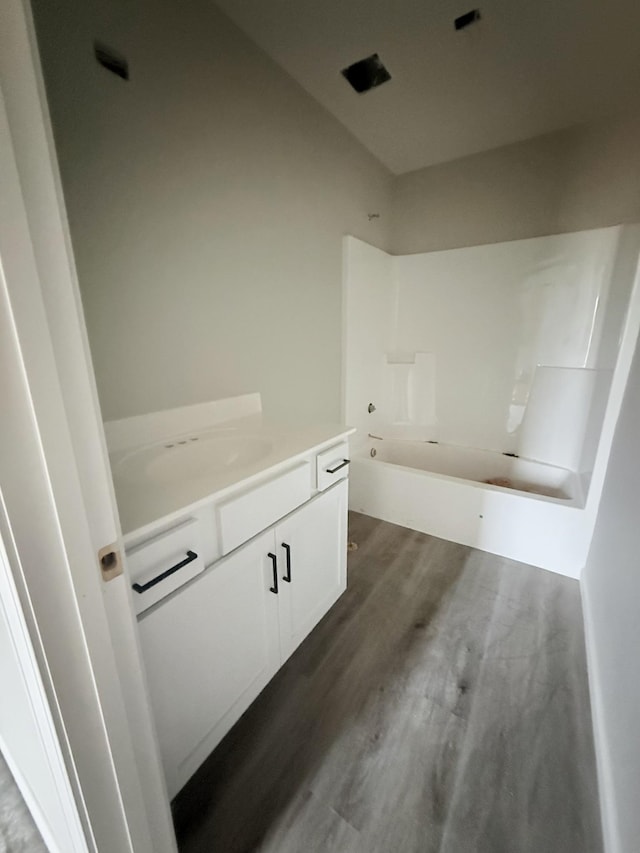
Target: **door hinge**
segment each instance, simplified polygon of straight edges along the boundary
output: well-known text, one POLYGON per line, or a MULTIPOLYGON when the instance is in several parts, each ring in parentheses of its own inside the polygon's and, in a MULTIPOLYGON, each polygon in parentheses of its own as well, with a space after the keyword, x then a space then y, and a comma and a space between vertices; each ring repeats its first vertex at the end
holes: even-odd
POLYGON ((105 546, 98 552, 98 558, 102 575, 104 582, 109 581, 123 574, 123 566, 121 556, 116 543, 105 546))

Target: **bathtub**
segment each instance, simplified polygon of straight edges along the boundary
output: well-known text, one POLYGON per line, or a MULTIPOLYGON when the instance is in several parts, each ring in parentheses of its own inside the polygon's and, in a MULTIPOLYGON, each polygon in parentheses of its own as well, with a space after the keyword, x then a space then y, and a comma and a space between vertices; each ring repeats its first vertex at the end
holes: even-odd
POLYGON ((350 508, 383 520, 573 577, 579 577, 588 547, 588 529, 584 515, 584 499, 579 475, 568 470, 491 451, 418 441, 370 438, 353 448, 350 484, 350 508))
POLYGON ((580 478, 575 474, 565 469, 515 457, 493 451, 429 442, 381 439, 370 437, 368 444, 370 458, 383 462, 428 472, 434 475, 453 477, 497 488, 504 488, 564 501, 574 501, 580 497, 580 478), (511 486, 486 482, 490 480, 510 481, 511 486))

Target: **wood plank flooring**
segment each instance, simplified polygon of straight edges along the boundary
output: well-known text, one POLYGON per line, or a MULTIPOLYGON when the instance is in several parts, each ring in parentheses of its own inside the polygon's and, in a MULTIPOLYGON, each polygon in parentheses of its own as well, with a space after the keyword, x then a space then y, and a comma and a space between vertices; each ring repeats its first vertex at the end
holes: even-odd
POLYGON ((360 515, 350 515, 350 536, 360 547, 349 555, 349 589, 173 802, 180 853, 602 853, 579 589, 578 582, 360 515))

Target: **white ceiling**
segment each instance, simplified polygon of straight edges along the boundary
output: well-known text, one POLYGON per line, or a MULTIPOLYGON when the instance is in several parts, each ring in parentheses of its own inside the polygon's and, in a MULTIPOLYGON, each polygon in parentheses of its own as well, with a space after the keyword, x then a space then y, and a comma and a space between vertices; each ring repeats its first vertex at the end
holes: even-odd
POLYGON ((217 0, 218 6, 392 171, 398 174, 620 112, 640 102, 640 0, 217 0), (357 95, 339 73, 343 68, 377 51, 394 79, 362 95, 357 95), (452 19, 475 7, 480 8, 482 19, 465 31, 455 32, 452 19))

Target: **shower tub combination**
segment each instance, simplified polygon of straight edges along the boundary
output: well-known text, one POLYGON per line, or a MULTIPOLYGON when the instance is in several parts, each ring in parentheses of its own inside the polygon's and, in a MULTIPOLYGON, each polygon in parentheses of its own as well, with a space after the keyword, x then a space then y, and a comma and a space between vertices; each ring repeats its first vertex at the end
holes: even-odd
POLYGON ((584 562, 588 541, 584 520, 584 496, 579 475, 568 470, 492 451, 429 442, 369 437, 366 442, 353 447, 350 493, 350 509, 436 536, 578 578, 584 562))
POLYGON ((640 225, 630 225, 415 254, 391 255, 351 236, 344 239, 344 420, 358 429, 356 442, 352 440, 351 508, 400 525, 577 578, 587 558, 614 427, 640 325, 640 225), (489 446, 518 456, 477 449, 489 446))

